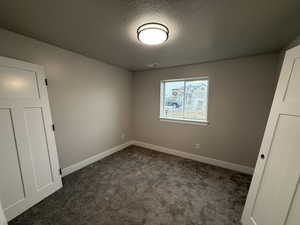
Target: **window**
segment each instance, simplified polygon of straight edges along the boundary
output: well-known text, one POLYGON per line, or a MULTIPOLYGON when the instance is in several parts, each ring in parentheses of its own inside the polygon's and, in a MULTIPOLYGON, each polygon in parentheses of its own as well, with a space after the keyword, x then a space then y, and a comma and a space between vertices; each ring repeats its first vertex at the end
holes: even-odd
POLYGON ((208 78, 195 78, 191 79, 167 80, 161 81, 161 88, 160 111, 160 119, 174 120, 187 121, 207 123, 208 99, 208 91, 209 83, 208 78))

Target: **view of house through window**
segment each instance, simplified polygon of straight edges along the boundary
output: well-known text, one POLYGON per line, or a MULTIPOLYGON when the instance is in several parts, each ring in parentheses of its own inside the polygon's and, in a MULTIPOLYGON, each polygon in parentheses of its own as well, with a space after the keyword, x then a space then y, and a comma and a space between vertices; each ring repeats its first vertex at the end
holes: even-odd
POLYGON ((167 80, 161 82, 161 91, 160 118, 165 119, 185 120, 190 121, 203 122, 207 122, 208 96, 208 87, 209 83, 207 78, 199 78, 197 79, 173 80, 167 80))

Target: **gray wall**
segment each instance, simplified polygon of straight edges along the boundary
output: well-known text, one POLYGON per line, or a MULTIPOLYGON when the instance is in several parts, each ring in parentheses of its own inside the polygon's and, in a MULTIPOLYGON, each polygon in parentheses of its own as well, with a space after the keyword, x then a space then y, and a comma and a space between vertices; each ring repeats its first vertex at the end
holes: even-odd
POLYGON ((278 74, 279 54, 272 54, 224 61, 154 70, 134 73, 133 80, 133 136, 136 140, 200 155, 247 166, 254 167, 267 120, 273 97, 275 91, 278 74), (182 124, 166 122, 160 122, 159 118, 160 80, 189 77, 194 76, 209 76, 210 80, 209 115, 209 126, 205 126, 182 124), (195 149, 194 144, 200 143, 200 149, 195 149))
POLYGON ((87 158, 131 139, 131 73, 123 69, 100 62, 69 51, 58 48, 23 36, 0 29, 0 55, 30 62, 44 66, 46 70, 46 75, 49 81, 48 89, 52 114, 56 129, 55 133, 61 167, 63 168, 87 158), (121 132, 125 132, 127 136, 125 140, 121 140, 121 132))
POLYGON ((94 60, 75 53, 4 30, 0 29, 0 55, 27 61, 44 66, 50 84, 48 88, 51 108, 53 119, 56 125, 56 138, 61 166, 66 167, 126 141, 133 139, 230 162, 253 167, 258 153, 276 85, 279 55, 274 54, 209 63, 140 72, 135 72, 132 80, 132 73, 123 69, 94 60), (164 122, 159 122, 159 80, 197 76, 210 76, 209 119, 211 123, 208 127, 164 122), (125 140, 121 140, 121 133, 127 134, 125 140), (196 143, 200 144, 200 149, 193 148, 196 143), (130 103, 133 95, 133 105, 130 103))

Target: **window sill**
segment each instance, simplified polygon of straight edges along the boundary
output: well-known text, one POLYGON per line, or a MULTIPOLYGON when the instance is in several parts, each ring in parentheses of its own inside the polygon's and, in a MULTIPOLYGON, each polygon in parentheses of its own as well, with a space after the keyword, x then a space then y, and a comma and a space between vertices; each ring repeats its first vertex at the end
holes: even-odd
POLYGON ((204 126, 208 126, 209 124, 209 122, 208 121, 204 121, 190 120, 180 119, 164 118, 160 118, 160 121, 163 122, 168 122, 175 123, 186 124, 193 125, 204 126))

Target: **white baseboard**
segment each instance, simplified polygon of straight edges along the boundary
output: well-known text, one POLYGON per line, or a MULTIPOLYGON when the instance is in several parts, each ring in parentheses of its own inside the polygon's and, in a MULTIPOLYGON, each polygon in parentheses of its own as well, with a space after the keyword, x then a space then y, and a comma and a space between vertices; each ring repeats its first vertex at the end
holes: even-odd
POLYGON ((116 146, 98 154, 84 160, 72 165, 62 169, 62 175, 63 177, 76 171, 91 164, 108 156, 114 153, 122 150, 131 145, 133 145, 133 141, 129 141, 117 146, 116 146))
POLYGON ((253 168, 241 165, 228 162, 215 159, 185 152, 160 146, 147 143, 138 141, 132 141, 132 144, 138 146, 157 151, 169 154, 178 156, 180 157, 189 159, 216 166, 236 171, 243 173, 252 175, 254 170, 253 168))
POLYGON ((228 162, 215 159, 185 152, 160 146, 138 141, 132 140, 134 141, 129 141, 118 146, 116 146, 98 154, 89 158, 67 167, 62 170, 62 175, 63 177, 76 171, 89 165, 110 155, 114 153, 122 150, 129 146, 134 145, 161 152, 166 153, 171 155, 175 155, 180 157, 189 159, 216 166, 236 171, 247 174, 253 174, 254 169, 250 167, 245 166, 228 162))

